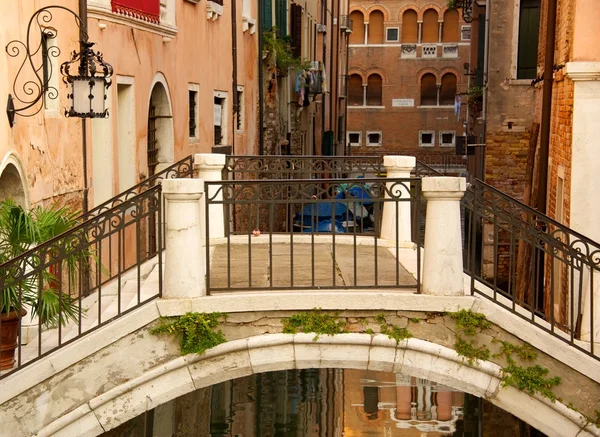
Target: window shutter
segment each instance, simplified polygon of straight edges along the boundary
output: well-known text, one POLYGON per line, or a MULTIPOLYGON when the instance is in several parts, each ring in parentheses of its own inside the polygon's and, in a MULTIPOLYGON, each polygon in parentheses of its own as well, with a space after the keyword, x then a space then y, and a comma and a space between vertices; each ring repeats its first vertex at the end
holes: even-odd
POLYGON ((302 54, 302 7, 292 2, 291 7, 291 33, 292 45, 293 53, 294 57, 300 58, 302 54))
POLYGON ((536 77, 537 71, 538 44, 540 13, 540 0, 523 0, 521 4, 519 22, 518 60, 517 67, 517 79, 532 79, 536 77))
POLYGON ((273 27, 272 6, 272 0, 263 0, 263 9, 262 13, 263 23, 263 30, 268 30, 272 28, 273 27))
POLYGON ((277 35, 280 38, 287 36, 287 0, 276 0, 276 25, 278 30, 277 35))

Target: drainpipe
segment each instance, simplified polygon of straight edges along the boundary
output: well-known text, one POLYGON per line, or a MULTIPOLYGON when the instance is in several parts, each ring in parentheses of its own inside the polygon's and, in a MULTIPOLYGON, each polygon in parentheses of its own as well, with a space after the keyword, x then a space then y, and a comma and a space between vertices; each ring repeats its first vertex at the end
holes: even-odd
MULTIPOLYGON (((234 116, 236 113, 238 118, 234 117, 232 133, 232 147, 231 154, 235 156, 235 140, 237 129, 237 120, 240 116, 239 112, 240 108, 237 89, 238 82, 237 71, 237 2, 232 0, 231 5, 232 37, 232 65, 233 69, 232 74, 233 112, 234 116)), ((262 60, 262 55, 258 57, 262 60)))
MULTIPOLYGON (((83 169, 83 188, 82 211, 85 215, 89 210, 88 193, 89 189, 88 184, 87 161, 87 124, 85 118, 81 120, 82 126, 82 147, 83 169)), ((87 41, 87 24, 88 20, 87 13, 87 0, 79 0, 79 16, 81 21, 80 36, 80 50, 84 50, 83 41, 87 41)))
MULTIPOLYGON (((483 86, 484 89, 483 94, 483 103, 482 111, 483 115, 482 124, 482 143, 486 145, 487 121, 488 88, 489 70, 489 51, 490 29, 491 4, 491 0, 487 0, 485 8, 485 35, 484 39, 483 86)), ((480 179, 484 181, 486 173, 485 168, 486 146, 479 153, 481 154, 480 161, 480 179)))
POLYGON ((540 138, 539 169, 538 189, 539 189, 537 210, 542 213, 546 214, 548 169, 550 136, 551 121, 554 57, 555 41, 557 0, 548 0, 548 17, 546 25, 546 44, 544 69, 543 78, 543 93, 542 110, 540 138))
MULTIPOLYGON (((323 150, 323 143, 325 127, 325 106, 326 96, 322 92, 321 97, 322 106, 321 104, 321 153, 323 150)), ((327 29, 327 32, 323 34, 322 60, 323 64, 324 72, 327 65, 326 60, 326 54, 327 38, 328 34, 331 34, 331 29, 327 29)), ((327 26, 326 7, 326 0, 321 0, 321 24, 327 26)), ((332 108, 330 107, 329 115, 331 120, 332 108)))
POLYGON ((264 86, 262 54, 263 50, 263 11, 264 5, 263 0, 258 0, 258 15, 257 19, 258 35, 258 54, 257 58, 258 66, 258 78, 259 84, 258 88, 259 96, 259 116, 258 137, 259 139, 258 152, 259 156, 264 154, 264 134, 263 130, 264 114, 264 86))

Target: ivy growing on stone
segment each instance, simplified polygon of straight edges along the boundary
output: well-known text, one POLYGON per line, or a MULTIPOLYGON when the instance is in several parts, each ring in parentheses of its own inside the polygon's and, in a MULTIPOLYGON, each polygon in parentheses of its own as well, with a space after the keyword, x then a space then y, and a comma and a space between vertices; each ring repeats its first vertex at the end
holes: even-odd
POLYGON ((332 335, 348 332, 347 324, 345 319, 339 317, 339 312, 330 312, 324 311, 320 308, 314 308, 313 310, 295 314, 288 318, 282 319, 283 329, 283 333, 287 333, 294 334, 299 332, 308 333, 315 333, 314 341, 316 341, 320 335, 332 335))
POLYGON ((227 314, 218 312, 206 313, 189 312, 181 316, 162 318, 159 319, 159 325, 150 331, 154 335, 165 334, 175 335, 179 339, 182 356, 192 353, 202 354, 207 350, 212 348, 227 341, 221 330, 217 330, 218 325, 227 318, 227 314))
POLYGON ((396 340, 397 344, 401 341, 409 338, 413 337, 411 333, 405 328, 401 328, 395 325, 386 323, 385 314, 380 314, 376 316, 376 320, 380 325, 380 332, 383 334, 388 336, 388 338, 396 340))

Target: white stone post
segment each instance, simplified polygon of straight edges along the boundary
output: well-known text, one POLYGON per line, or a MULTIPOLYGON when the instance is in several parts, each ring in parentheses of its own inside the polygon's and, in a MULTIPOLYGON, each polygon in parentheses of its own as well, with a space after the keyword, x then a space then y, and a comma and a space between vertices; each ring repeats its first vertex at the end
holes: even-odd
MULTIPOLYGON (((381 233, 381 238, 388 240, 395 241, 397 235, 399 245, 411 243, 411 201, 410 185, 407 181, 406 186, 387 184, 388 189, 399 194, 401 199, 406 199, 406 201, 398 201, 396 210, 396 202, 388 201, 384 202, 381 233)), ((416 159, 414 156, 383 156, 383 165, 387 173, 387 178, 393 179, 406 178, 410 178, 411 172, 415 167, 416 159)), ((387 194, 385 198, 390 198, 387 194)))
MULTIPOLYGON (((198 172, 198 178, 207 181, 222 181, 222 172, 226 162, 226 155, 222 154, 196 154, 194 157, 194 167, 198 172)), ((221 238, 225 237, 224 209, 223 205, 211 205, 209 213, 210 219, 210 238, 221 238)), ((201 223, 202 221, 201 236, 203 240, 206 238, 205 201, 200 204, 201 223)), ((210 186, 206 196, 212 198, 217 193, 220 186, 210 186)), ((219 192, 214 200, 222 200, 222 193, 219 192)))
POLYGON ((464 295, 462 240, 461 239, 460 202, 466 189, 466 178, 452 177, 428 177, 422 179, 422 193, 427 200, 427 204, 423 266, 421 288, 423 294, 453 296, 464 295))
POLYGON ((192 298, 206 295, 205 282, 205 258, 200 235, 202 218, 200 214, 200 205, 204 189, 204 181, 200 179, 164 179, 162 183, 162 192, 167 204, 166 212, 168 216, 166 222, 166 244, 163 298, 171 299, 192 298))

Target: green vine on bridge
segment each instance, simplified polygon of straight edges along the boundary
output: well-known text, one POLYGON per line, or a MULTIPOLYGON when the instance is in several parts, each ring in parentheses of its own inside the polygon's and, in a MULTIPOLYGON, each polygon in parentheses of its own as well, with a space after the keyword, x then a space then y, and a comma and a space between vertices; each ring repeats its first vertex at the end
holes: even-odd
POLYGON ((476 336, 483 331, 491 327, 491 323, 486 319, 485 315, 468 310, 463 309, 457 312, 447 313, 456 323, 457 327, 455 349, 469 365, 475 365, 477 360, 488 360, 492 357, 498 359, 505 358, 507 365, 502 367, 503 376, 502 381, 502 387, 511 386, 532 395, 538 393, 548 398, 553 402, 557 399, 552 389, 561 383, 561 377, 547 377, 550 370, 537 364, 525 366, 519 365, 513 356, 517 356, 520 361, 532 362, 537 359, 537 353, 529 344, 517 345, 507 341, 491 340, 495 344, 500 344, 499 351, 493 355, 486 345, 478 346, 476 336))
POLYGON ((192 353, 202 354, 207 350, 212 348, 227 341, 221 330, 216 329, 219 324, 227 318, 227 314, 218 312, 206 313, 189 312, 182 316, 159 318, 159 326, 152 328, 150 332, 155 335, 164 334, 174 335, 179 339, 181 354, 186 355, 192 353))
POLYGON ((388 336, 388 338, 396 340, 397 344, 401 341, 413 337, 413 335, 409 332, 407 328, 400 328, 399 326, 387 323, 385 317, 386 316, 382 313, 376 316, 376 320, 380 325, 380 332, 383 334, 388 336))
POLYGON ((283 327, 283 333, 295 334, 299 332, 308 333, 315 333, 314 341, 318 340, 320 335, 328 335, 332 336, 336 334, 347 333, 348 329, 346 320, 339 317, 339 312, 330 312, 324 311, 320 308, 315 308, 312 310, 299 313, 293 315, 288 318, 281 319, 283 327))

